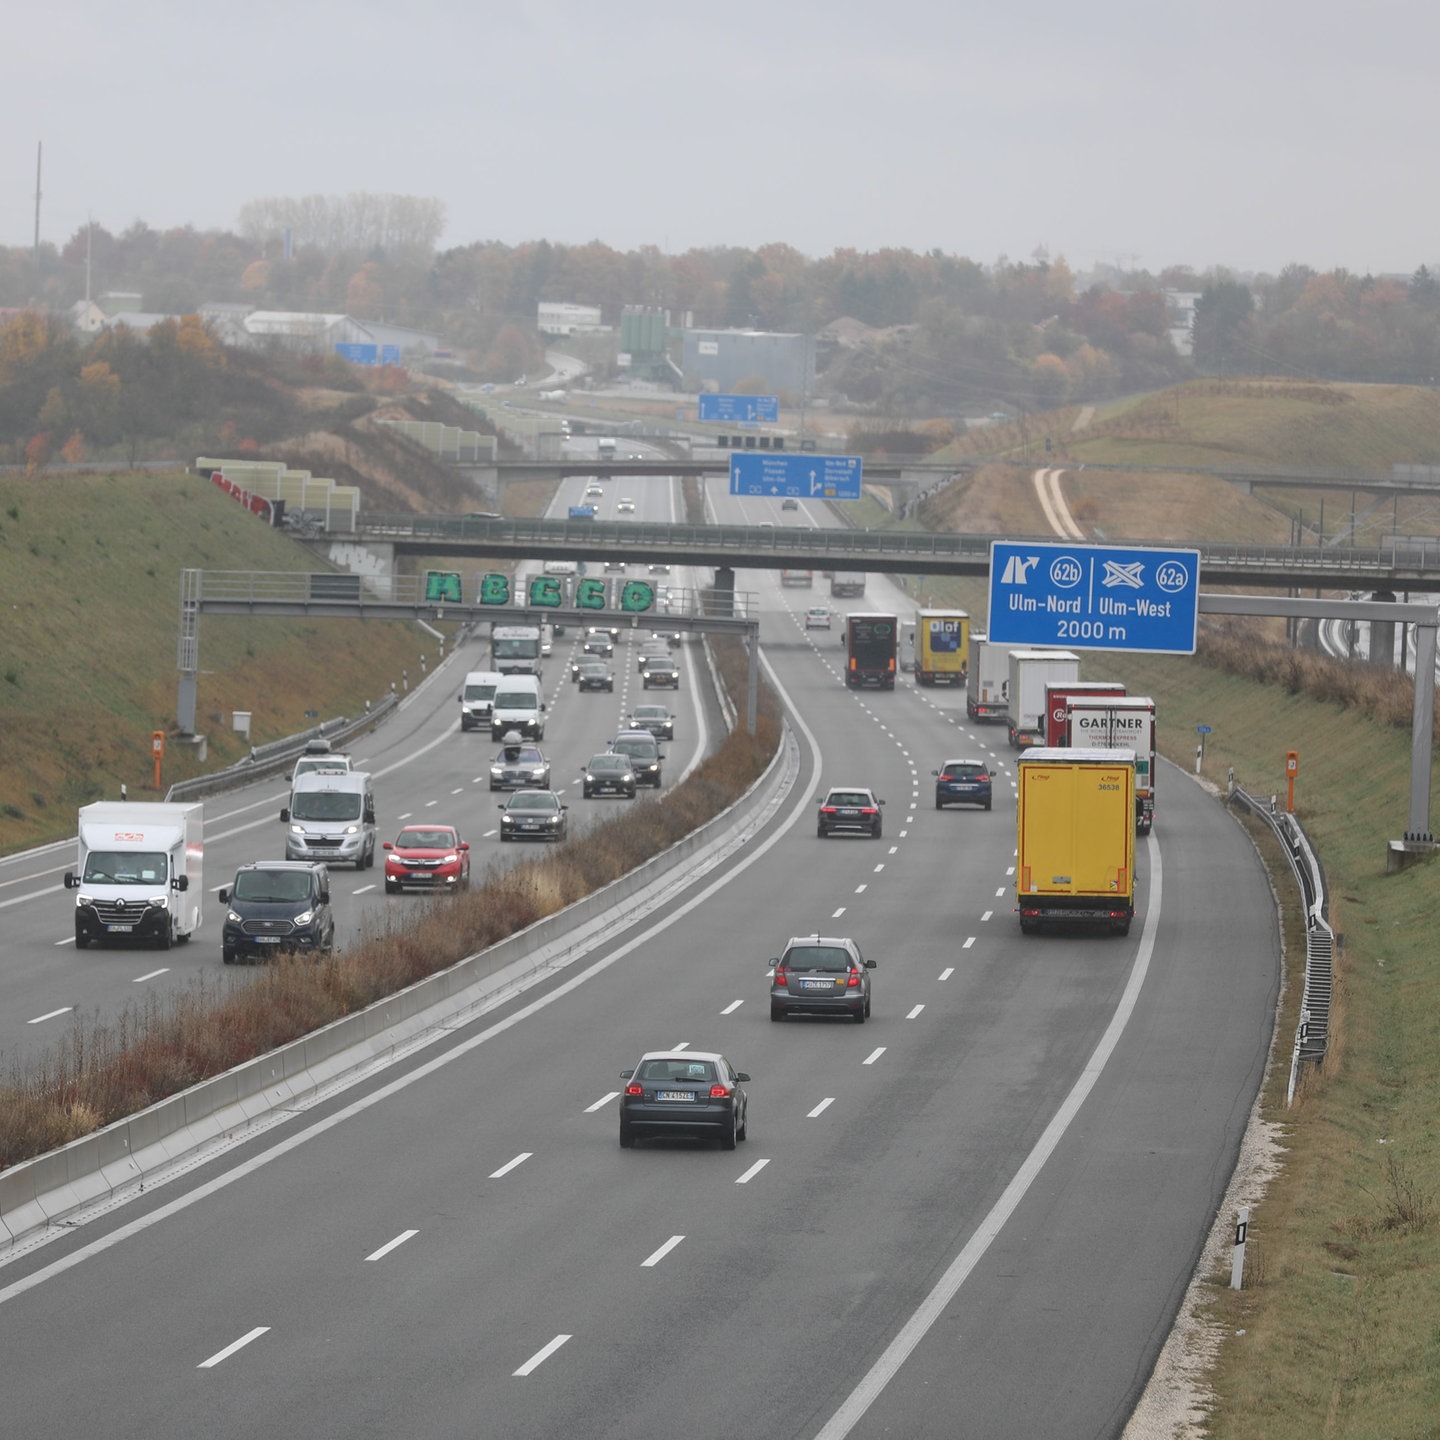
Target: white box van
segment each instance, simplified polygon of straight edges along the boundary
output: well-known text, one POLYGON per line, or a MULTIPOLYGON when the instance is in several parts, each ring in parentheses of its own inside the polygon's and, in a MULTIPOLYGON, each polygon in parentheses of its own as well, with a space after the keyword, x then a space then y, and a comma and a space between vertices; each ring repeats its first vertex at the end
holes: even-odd
POLYGON ((371 778, 367 772, 353 771, 348 773, 320 772, 302 776, 294 783, 289 806, 280 812, 280 819, 288 825, 284 858, 330 864, 349 863, 362 870, 373 866, 377 842, 375 810, 371 778))
POLYGON ((473 671, 466 674, 462 691, 458 698, 461 706, 461 731, 489 726, 496 689, 505 677, 497 671, 473 671))
POLYGON ((514 730, 524 737, 540 741, 544 735, 543 713, 546 708, 541 698, 540 680, 534 675, 513 674, 503 676, 495 695, 491 719, 491 739, 497 741, 501 740, 507 732, 514 730))

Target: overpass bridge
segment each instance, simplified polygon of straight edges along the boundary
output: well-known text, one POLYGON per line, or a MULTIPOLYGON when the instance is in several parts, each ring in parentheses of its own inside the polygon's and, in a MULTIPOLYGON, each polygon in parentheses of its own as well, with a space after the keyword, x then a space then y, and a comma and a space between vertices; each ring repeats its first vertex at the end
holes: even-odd
MULTIPOLYGON (((362 515, 353 531, 330 531, 312 544, 345 568, 390 573, 396 557, 596 561, 613 558, 642 563, 699 566, 727 572, 738 568, 798 569, 901 574, 987 576, 993 539, 1055 544, 1055 536, 1034 537, 796 527, 694 525, 466 516, 362 515)), ((1200 584, 1215 587, 1440 593, 1440 538, 1422 538, 1378 547, 1292 546, 1205 541, 1192 546, 1200 552, 1200 584)), ((1126 539, 1124 545, 1175 549, 1175 541, 1126 539)))

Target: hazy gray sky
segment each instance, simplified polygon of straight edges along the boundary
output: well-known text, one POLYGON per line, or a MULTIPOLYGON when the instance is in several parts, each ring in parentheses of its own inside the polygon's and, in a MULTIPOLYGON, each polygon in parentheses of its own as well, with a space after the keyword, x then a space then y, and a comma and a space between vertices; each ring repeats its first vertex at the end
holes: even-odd
POLYGON ((1096 261, 1276 271, 1287 262, 1400 274, 1440 259, 1440 188, 1435 183, 1434 74, 1440 50, 1440 6, 1415 0, 1247 0, 1183 4, 1053 0, 980 6, 960 0, 731 0, 727 3, 440 0, 255 0, 223 7, 200 0, 53 0, 6 8, 0 112, 0 244, 28 246, 33 239, 36 145, 44 142, 41 237, 61 244, 84 225, 231 228, 244 201, 273 196, 403 193, 442 199, 449 219, 442 243, 600 240, 618 249, 787 243, 814 257, 840 248, 938 250, 978 260, 1029 259, 1039 245, 1083 270, 1096 261))

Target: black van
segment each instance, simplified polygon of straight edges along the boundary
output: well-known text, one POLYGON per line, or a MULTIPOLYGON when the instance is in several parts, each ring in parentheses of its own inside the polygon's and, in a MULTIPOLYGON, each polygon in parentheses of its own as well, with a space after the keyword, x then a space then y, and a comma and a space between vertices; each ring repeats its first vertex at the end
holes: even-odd
POLYGON ((315 955, 329 954, 334 947, 334 928, 327 866, 320 863, 297 861, 267 861, 240 866, 232 886, 218 890, 218 900, 227 907, 222 930, 222 960, 229 965, 240 959, 267 958, 286 951, 315 955))

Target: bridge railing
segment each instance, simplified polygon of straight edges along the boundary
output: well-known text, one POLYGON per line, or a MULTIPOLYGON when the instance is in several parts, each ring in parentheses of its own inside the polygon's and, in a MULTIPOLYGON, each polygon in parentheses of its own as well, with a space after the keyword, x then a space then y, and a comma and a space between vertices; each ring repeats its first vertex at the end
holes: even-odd
POLYGON ((1304 898, 1306 913, 1306 965, 1299 1020, 1292 1048, 1292 1058, 1287 1091, 1287 1106, 1293 1103, 1301 1061, 1322 1062, 1327 1052, 1333 982, 1334 932, 1328 921, 1328 899, 1323 868, 1295 815, 1277 809, 1276 797, 1253 797, 1236 784, 1231 771, 1227 796, 1268 826, 1285 851, 1304 898))
MULTIPOLYGON (((353 533, 356 538, 483 542, 489 539, 508 547, 530 545, 568 552, 584 550, 598 557, 619 546, 746 554, 827 557, 936 557, 987 562, 994 536, 934 532, 776 526, 699 526, 645 522, 490 517, 362 514, 353 533)), ((1278 566, 1297 573, 1351 573, 1361 582, 1400 568, 1440 571, 1440 541, 1421 538, 1370 546, 1299 546, 1202 541, 1195 544, 1204 565, 1241 573, 1274 571, 1278 566)), ((1174 549, 1172 541, 1134 539, 1128 545, 1174 549)), ((1009 536, 1009 540, 1053 544, 1054 536, 1009 536)))

